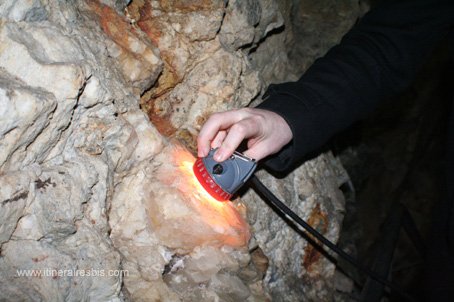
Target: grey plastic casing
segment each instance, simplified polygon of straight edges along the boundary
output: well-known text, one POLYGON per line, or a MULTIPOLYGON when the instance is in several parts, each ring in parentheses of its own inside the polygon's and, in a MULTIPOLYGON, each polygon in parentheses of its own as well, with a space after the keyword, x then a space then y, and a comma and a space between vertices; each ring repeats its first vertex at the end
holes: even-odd
POLYGON ((247 157, 240 153, 235 151, 233 155, 223 162, 218 162, 213 159, 213 156, 217 149, 211 149, 208 155, 202 159, 207 170, 215 182, 226 192, 230 194, 234 194, 252 175, 258 165, 255 160, 247 157))

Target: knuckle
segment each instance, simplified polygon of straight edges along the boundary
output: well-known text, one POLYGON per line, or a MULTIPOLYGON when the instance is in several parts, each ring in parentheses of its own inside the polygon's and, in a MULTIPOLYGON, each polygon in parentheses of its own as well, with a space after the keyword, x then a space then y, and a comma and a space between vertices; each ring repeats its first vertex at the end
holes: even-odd
POLYGON ((266 118, 261 114, 256 114, 251 117, 251 118, 254 123, 258 125, 262 125, 266 123, 266 118))
POLYGON ((235 119, 240 120, 244 118, 245 116, 244 108, 239 108, 241 109, 233 109, 229 111, 231 114, 233 118, 234 115, 235 119))
POLYGON ((247 107, 243 107, 245 108, 240 109, 243 116, 246 117, 250 117, 255 115, 256 113, 255 114, 256 109, 247 107))
POLYGON ((213 121, 217 121, 221 118, 222 114, 222 113, 217 112, 212 114, 211 114, 208 120, 208 121, 213 122, 213 121))
POLYGON ((198 142, 202 142, 208 139, 209 134, 209 130, 208 128, 204 128, 200 130, 197 136, 197 140, 198 142))
POLYGON ((225 153, 231 154, 232 153, 236 150, 237 146, 235 145, 231 142, 224 142, 222 145, 222 149, 223 149, 225 153))
POLYGON ((251 112, 251 108, 247 107, 244 107, 236 110, 239 112, 244 113, 249 113, 251 112))
POLYGON ((243 123, 236 123, 238 124, 234 124, 231 128, 231 131, 241 136, 244 136, 246 134, 247 130, 246 125, 243 123))

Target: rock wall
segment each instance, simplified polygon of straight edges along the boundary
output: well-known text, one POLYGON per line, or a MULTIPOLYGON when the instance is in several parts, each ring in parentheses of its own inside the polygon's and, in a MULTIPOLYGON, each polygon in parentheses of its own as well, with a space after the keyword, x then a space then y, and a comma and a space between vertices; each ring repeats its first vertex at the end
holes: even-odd
MULTIPOLYGON (((296 6, 290 1, 259 0, 243 1, 172 1, 166 0, 100 1, 5 0, 0 5, 0 277, 0 300, 13 301, 43 300, 148 301, 289 301, 331 299, 334 292, 332 281, 334 266, 278 217, 252 191, 234 203, 214 203, 199 190, 191 173, 195 136, 211 112, 245 106, 258 101, 267 83, 295 78, 302 69, 295 71, 288 47, 293 39, 291 11, 296 6)), ((325 154, 307 163, 283 180, 278 181, 260 172, 260 177, 298 212, 332 240, 337 238, 342 220, 343 198, 337 187, 348 178, 332 154, 325 154)), ((345 20, 352 22, 350 15, 345 20)))

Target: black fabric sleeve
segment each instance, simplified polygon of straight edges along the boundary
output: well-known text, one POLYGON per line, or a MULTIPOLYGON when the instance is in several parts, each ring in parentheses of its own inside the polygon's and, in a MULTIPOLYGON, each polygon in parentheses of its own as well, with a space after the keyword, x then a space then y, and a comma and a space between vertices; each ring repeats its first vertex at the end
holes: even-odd
POLYGON ((452 28, 454 21, 454 0, 412 0, 410 1, 388 1, 370 11, 343 38, 340 44, 334 47, 323 57, 317 60, 297 82, 289 82, 270 86, 264 96, 264 101, 256 107, 273 111, 281 115, 288 123, 293 133, 293 140, 277 154, 264 160, 265 166, 277 172, 288 171, 306 155, 325 144, 333 135, 373 111, 379 101, 400 92, 410 84, 416 73, 432 49, 452 28))

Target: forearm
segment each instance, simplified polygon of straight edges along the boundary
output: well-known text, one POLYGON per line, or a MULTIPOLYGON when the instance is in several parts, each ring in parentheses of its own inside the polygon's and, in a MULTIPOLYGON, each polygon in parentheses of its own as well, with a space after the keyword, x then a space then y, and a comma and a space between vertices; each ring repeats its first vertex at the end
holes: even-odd
POLYGON ((278 113, 287 121, 293 133, 293 142, 275 157, 266 162, 274 170, 286 170, 308 153, 314 151, 322 145, 334 134, 344 129, 356 120, 360 119, 372 111, 380 100, 401 91, 408 86, 432 48, 448 33, 454 18, 454 1, 439 1, 416 0, 384 5, 370 12, 344 37, 339 45, 333 48, 322 58, 317 60, 302 77, 299 81, 270 86, 266 94, 266 100, 257 107, 278 113))

